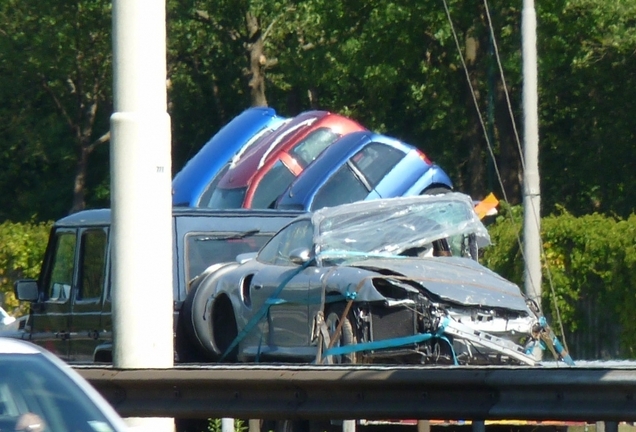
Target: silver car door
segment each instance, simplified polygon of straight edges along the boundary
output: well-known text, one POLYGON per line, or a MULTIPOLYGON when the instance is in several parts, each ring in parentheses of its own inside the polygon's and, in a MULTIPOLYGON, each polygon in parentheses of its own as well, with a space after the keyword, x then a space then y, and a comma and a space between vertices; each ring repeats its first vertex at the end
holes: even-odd
POLYGON ((263 335, 262 344, 267 346, 269 351, 276 351, 282 348, 308 347, 309 341, 311 324, 308 314, 307 298, 310 281, 316 274, 316 269, 310 265, 292 262, 292 256, 295 251, 303 248, 310 249, 312 244, 312 227, 309 219, 304 219, 289 225, 275 236, 261 251, 257 259, 264 265, 254 276, 251 282, 251 296, 253 308, 256 312, 261 308, 268 308, 268 312, 263 319, 267 321, 267 334, 263 335))

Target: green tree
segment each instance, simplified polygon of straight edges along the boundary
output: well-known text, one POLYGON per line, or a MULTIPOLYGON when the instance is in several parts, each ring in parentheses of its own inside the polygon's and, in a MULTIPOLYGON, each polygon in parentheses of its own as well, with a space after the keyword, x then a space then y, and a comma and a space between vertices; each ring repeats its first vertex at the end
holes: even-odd
POLYGON ((0 226, 0 295, 3 299, 1 304, 6 310, 15 314, 21 314, 18 303, 13 294, 13 284, 17 279, 38 277, 51 226, 51 223, 38 223, 32 222, 20 223, 2 222, 0 226))
POLYGON ((636 66, 636 29, 636 1, 607 2, 599 0, 553 0, 538 3, 541 20, 539 31, 540 43, 541 163, 542 184, 545 205, 549 212, 558 203, 578 215, 595 212, 613 213, 626 217, 633 212, 636 198, 632 162, 636 157, 636 137, 632 119, 636 104, 636 76, 632 73, 636 66))
MULTIPOLYGON (((104 203, 108 169, 101 164, 94 164, 89 171, 89 157, 99 145, 109 140, 109 118, 111 110, 112 76, 110 35, 111 23, 110 12, 111 2, 107 0, 86 0, 74 2, 51 0, 44 2, 6 0, 0 6, 0 71, 9 85, 2 86, 3 100, 10 100, 10 105, 3 110, 13 115, 3 118, 0 130, 1 155, 6 158, 17 158, 21 152, 27 161, 27 173, 21 172, 19 162, 11 164, 13 169, 3 177, 5 183, 3 189, 11 190, 16 179, 21 188, 15 190, 18 203, 25 191, 33 213, 43 217, 59 216, 64 205, 67 213, 84 209, 87 200, 104 203), (42 195, 29 197, 28 189, 39 188, 42 195), (65 196, 50 192, 58 190, 66 191, 65 196), (27 180, 17 180, 25 174, 31 178, 27 180)), ((25 217, 9 211, 5 217, 25 217)))

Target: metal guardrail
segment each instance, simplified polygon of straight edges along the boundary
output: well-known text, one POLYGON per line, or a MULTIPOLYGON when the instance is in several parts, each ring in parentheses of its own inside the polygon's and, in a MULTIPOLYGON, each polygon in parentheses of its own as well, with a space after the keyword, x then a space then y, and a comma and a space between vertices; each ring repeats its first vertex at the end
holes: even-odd
POLYGON ((244 418, 337 420, 344 419, 416 419, 475 420, 582 421, 631 422, 636 420, 636 369, 477 367, 322 366, 232 365, 179 366, 172 369, 124 370, 105 367, 74 365, 75 369, 95 387, 123 417, 244 418))

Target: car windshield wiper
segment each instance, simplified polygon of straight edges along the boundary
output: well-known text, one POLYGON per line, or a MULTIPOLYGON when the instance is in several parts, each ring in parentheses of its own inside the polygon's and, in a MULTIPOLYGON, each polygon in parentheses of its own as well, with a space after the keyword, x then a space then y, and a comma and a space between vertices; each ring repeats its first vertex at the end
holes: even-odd
POLYGON ((198 241, 202 241, 225 240, 240 239, 261 233, 259 229, 255 229, 237 233, 230 233, 223 235, 208 236, 202 237, 198 237, 194 240, 198 241))

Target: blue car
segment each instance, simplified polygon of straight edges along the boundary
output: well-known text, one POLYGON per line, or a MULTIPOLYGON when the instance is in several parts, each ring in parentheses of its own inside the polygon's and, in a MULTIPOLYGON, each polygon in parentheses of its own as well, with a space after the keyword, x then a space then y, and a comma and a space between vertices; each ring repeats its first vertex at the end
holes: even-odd
POLYGON ((277 115, 274 109, 265 107, 255 107, 246 110, 237 116, 216 133, 184 167, 172 180, 173 205, 182 206, 197 207, 214 181, 220 171, 225 170, 228 163, 235 157, 245 152, 248 148, 282 124, 286 120, 277 115))
POLYGON ((361 131, 345 135, 325 150, 288 188, 279 198, 276 203, 276 208, 285 209, 299 209, 309 211, 362 200, 418 195, 427 192, 429 193, 452 190, 452 182, 446 173, 439 167, 433 163, 418 149, 393 138, 367 131, 361 131))

